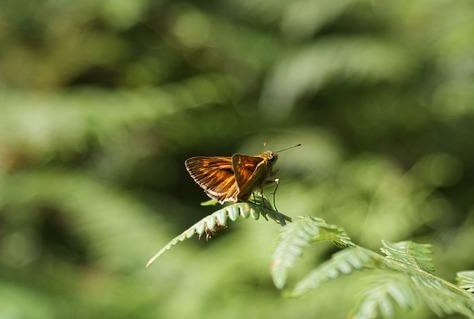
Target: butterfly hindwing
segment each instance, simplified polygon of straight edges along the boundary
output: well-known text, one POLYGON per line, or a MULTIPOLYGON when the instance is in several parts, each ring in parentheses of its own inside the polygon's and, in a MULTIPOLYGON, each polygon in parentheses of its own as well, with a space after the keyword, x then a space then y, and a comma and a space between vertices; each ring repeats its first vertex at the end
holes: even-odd
POLYGON ((236 183, 239 190, 239 197, 241 198, 246 197, 254 186, 257 179, 261 178, 261 174, 260 170, 265 164, 265 159, 261 157, 245 155, 241 154, 236 154, 232 156, 232 162, 236 183))
POLYGON ((208 196, 222 203, 227 202, 236 202, 238 199, 238 189, 235 181, 235 177, 232 164, 232 161, 230 157, 217 157, 193 157, 186 160, 185 165, 191 176, 200 187, 202 187, 208 196))

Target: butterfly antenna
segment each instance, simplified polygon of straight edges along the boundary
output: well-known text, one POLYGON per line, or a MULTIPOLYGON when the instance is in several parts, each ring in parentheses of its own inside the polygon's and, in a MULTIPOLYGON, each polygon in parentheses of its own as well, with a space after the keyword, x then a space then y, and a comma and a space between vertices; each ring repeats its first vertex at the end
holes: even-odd
POLYGON ((275 153, 279 153, 290 149, 302 146, 302 144, 300 143, 295 145, 294 145, 280 150, 275 152, 275 153))

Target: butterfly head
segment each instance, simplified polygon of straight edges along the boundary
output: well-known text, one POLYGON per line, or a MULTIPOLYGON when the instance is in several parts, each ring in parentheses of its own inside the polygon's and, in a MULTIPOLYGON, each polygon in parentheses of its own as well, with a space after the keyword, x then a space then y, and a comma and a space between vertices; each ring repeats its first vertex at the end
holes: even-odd
POLYGON ((260 153, 260 157, 262 157, 266 159, 266 160, 272 164, 274 164, 277 160, 278 158, 278 154, 276 152, 270 151, 266 151, 261 154, 260 153))

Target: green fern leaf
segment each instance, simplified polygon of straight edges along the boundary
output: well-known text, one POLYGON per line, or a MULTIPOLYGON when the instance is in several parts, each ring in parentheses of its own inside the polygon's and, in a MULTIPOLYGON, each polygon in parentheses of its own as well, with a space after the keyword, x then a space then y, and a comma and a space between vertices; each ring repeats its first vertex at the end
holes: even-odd
POLYGON ((406 242, 390 243, 384 240, 381 250, 386 256, 385 258, 381 256, 377 257, 378 261, 382 263, 383 267, 397 273, 403 274, 410 279, 411 284, 411 288, 424 302, 431 310, 439 316, 446 314, 458 313, 470 318, 474 318, 474 295, 470 294, 447 281, 433 275, 434 267, 431 256, 431 246, 426 244, 422 244, 411 242, 406 242))
POLYGON ((403 264, 409 265, 415 268, 432 273, 434 272, 434 266, 431 255, 432 255, 431 245, 427 244, 421 244, 408 241, 401 242, 395 243, 391 243, 387 241, 382 241, 382 246, 381 251, 385 254, 387 258, 397 261, 403 264))
MULTIPOLYGON (((291 292, 289 296, 299 296, 319 287, 322 283, 353 272, 357 270, 370 269, 378 271, 377 278, 372 287, 366 291, 362 300, 354 312, 353 318, 375 318, 379 316, 390 318, 394 316, 394 310, 396 305, 405 309, 410 308, 421 300, 435 313, 439 316, 456 313, 461 314, 469 318, 474 318, 474 294, 470 293, 474 290, 474 271, 460 272, 457 279, 459 287, 434 275, 434 268, 431 256, 431 245, 406 242, 391 243, 383 240, 381 250, 385 257, 371 250, 352 244, 347 248, 337 253, 328 261, 320 265, 299 282, 291 292)), ((286 271, 292 265, 303 248, 309 244, 311 235, 317 240, 319 228, 307 221, 322 222, 316 219, 301 218, 297 223, 285 227, 283 232, 282 243, 286 243, 279 254, 284 257, 279 270, 284 282, 286 271), (306 227, 310 225, 314 227, 313 234, 302 232, 303 227, 296 224, 302 222, 306 227)))
POLYGON ((333 255, 331 259, 323 263, 311 272, 299 282, 289 295, 290 296, 294 297, 302 295, 320 286, 324 282, 334 279, 342 275, 346 275, 352 273, 353 271, 372 266, 375 261, 372 257, 375 253, 361 247, 350 247, 333 255))
POLYGON ((463 271, 457 273, 456 281, 457 281, 459 287, 467 291, 467 292, 474 293, 474 271, 463 271))
POLYGON ((269 218, 282 225, 291 220, 289 217, 274 210, 268 201, 264 197, 260 196, 260 198, 252 202, 246 202, 236 203, 222 208, 200 220, 182 233, 174 238, 162 248, 146 263, 146 267, 149 267, 156 259, 179 243, 184 241, 192 237, 197 234, 199 237, 205 234, 208 237, 222 228, 227 226, 228 220, 235 221, 240 217, 243 218, 247 218, 251 217, 255 220, 258 220, 261 214, 267 220, 269 218))
POLYGON ((415 305, 417 298, 411 286, 411 283, 408 277, 394 272, 382 271, 375 275, 372 287, 365 292, 363 298, 356 308, 351 318, 358 319, 369 319, 376 318, 380 315, 385 318, 393 318, 395 311, 394 303, 404 309, 410 309, 415 305))
POLYGON ((352 246, 353 244, 343 229, 334 225, 327 224, 324 220, 312 217, 301 217, 296 222, 286 225, 283 229, 280 235, 281 239, 279 244, 276 249, 272 258, 271 269, 272 276, 275 286, 280 289, 285 286, 288 271, 294 264, 297 258, 301 255, 304 248, 312 242, 323 241, 331 241, 340 246, 352 246))
POLYGON ((469 318, 474 318, 474 295, 471 294, 440 278, 433 276, 410 276, 413 282, 413 287, 430 309, 438 315, 458 313, 464 315, 469 318))
POLYGON ((387 257, 378 258, 383 264, 383 266, 397 273, 404 274, 411 282, 411 289, 416 292, 430 309, 439 316, 446 314, 458 313, 470 318, 474 318, 474 295, 470 294, 447 281, 433 275, 434 267, 431 256, 431 246, 426 244, 420 244, 412 242, 406 242, 390 243, 384 240, 381 250, 387 257))

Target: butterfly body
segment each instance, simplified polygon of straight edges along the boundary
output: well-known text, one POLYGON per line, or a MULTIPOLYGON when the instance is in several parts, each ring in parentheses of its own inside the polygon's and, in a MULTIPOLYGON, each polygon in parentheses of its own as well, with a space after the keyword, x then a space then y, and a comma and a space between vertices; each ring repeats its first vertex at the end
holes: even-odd
POLYGON ((221 203, 243 201, 247 199, 255 189, 262 189, 265 185, 274 181, 272 178, 274 176, 273 165, 278 160, 278 155, 271 151, 266 151, 255 156, 240 154, 235 154, 230 157, 219 156, 209 157, 202 156, 189 158, 185 162, 186 168, 191 176, 199 186, 203 188, 206 194, 211 198, 216 200, 221 203))

